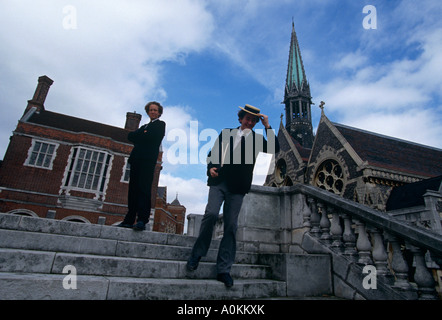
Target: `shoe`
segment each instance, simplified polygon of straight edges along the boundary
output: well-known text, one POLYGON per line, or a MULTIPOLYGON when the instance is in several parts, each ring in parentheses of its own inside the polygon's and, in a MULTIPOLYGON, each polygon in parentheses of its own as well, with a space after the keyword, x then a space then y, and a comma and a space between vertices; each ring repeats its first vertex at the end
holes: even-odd
POLYGON ((119 227, 128 228, 132 228, 133 226, 132 224, 128 224, 123 222, 115 226, 119 227))
POLYGON ((138 231, 142 231, 146 229, 145 224, 144 222, 140 221, 138 222, 133 226, 133 230, 138 231))
POLYGON ((196 258, 191 256, 187 262, 186 267, 188 271, 194 271, 198 268, 199 262, 201 258, 201 257, 196 258))
POLYGON ((217 280, 224 283, 227 288, 229 288, 233 286, 233 280, 229 273, 221 273, 217 275, 217 280))

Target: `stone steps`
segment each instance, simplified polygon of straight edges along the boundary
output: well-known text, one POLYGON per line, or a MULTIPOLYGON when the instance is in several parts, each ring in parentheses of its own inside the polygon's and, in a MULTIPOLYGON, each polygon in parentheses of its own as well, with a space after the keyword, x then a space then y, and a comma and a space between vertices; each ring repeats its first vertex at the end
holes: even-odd
MULTIPOLYGON (((38 232, 32 232, 21 230, 10 230, 0 229, 0 248, 7 248, 61 252, 80 253, 94 255, 101 255, 123 257, 168 260, 187 260, 191 252, 191 247, 184 245, 177 240, 174 245, 156 243, 136 242, 114 239, 107 239, 81 236, 54 234, 38 232)), ((253 264, 257 263, 258 255, 254 253, 238 252, 237 257, 237 263, 242 263, 253 264)), ((206 261, 215 262, 217 253, 215 245, 211 246, 207 255, 202 261, 206 261)), ((129 233, 140 233, 125 229, 124 232, 129 233)), ((122 232, 115 227, 109 227, 116 231, 122 232)), ((155 234, 155 232, 150 232, 145 231, 141 233, 155 234)))
POLYGON ((285 295, 285 284, 282 282, 263 279, 235 279, 235 285, 228 289, 221 283, 215 280, 187 279, 164 279, 96 276, 77 276, 76 289, 65 289, 62 285, 66 275, 52 274, 36 274, 0 272, 0 299, 5 300, 41 300, 46 299, 69 300, 191 300, 255 299, 270 297, 277 297, 285 295))
MULTIPOLYGON (((71 253, 0 248, 0 270, 6 272, 41 273, 62 274, 64 267, 70 265, 75 266, 77 274, 86 275, 142 278, 151 278, 178 279, 182 278, 205 279, 212 279, 216 277, 216 271, 214 262, 201 262, 197 272, 189 273, 186 269, 186 261, 180 261, 138 258, 95 255, 71 253)), ((250 279, 265 279, 270 272, 270 268, 267 266, 248 264, 235 264, 232 268, 231 274, 233 278, 250 279)))
POLYGON ((259 254, 241 251, 242 243, 238 244, 237 260, 231 272, 236 284, 229 289, 215 279, 216 275, 215 262, 219 241, 214 240, 208 254, 201 263, 197 271, 189 273, 186 269, 185 265, 195 238, 184 236, 145 231, 141 232, 109 226, 82 224, 78 223, 21 216, 0 214, 0 299, 180 299, 184 300, 197 299, 250 299, 282 296, 286 294, 286 282, 271 279, 272 269, 268 266, 258 264, 259 254), (64 282, 76 278, 76 289, 65 289, 64 282), (75 274, 70 270, 64 271, 65 266, 74 266, 75 274))

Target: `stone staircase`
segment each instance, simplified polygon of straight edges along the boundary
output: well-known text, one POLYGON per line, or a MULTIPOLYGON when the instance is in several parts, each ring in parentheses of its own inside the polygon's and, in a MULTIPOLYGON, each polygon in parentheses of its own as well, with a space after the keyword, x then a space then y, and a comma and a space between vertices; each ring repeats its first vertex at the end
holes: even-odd
POLYGON ((197 271, 190 273, 186 270, 186 262, 195 239, 193 237, 145 231, 141 232, 110 226, 95 225, 6 214, 0 214, 0 299, 87 299, 108 300, 120 299, 178 299, 182 300, 205 299, 257 299, 286 296, 286 282, 273 279, 271 266, 259 264, 260 254, 241 251, 241 244, 238 245, 237 260, 231 272, 236 284, 228 290, 222 283, 215 280, 216 276, 215 263, 219 240, 214 240, 207 256, 202 261, 197 271))

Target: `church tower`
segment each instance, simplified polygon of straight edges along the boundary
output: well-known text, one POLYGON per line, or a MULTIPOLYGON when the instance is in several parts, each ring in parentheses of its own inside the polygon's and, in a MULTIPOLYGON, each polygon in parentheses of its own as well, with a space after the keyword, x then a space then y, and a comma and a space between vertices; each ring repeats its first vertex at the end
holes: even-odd
POLYGON ((314 138, 313 133, 311 111, 311 104, 312 104, 309 84, 306 78, 300 50, 293 22, 292 23, 292 30, 288 64, 285 91, 283 105, 285 103, 286 129, 294 139, 295 139, 305 148, 312 148, 314 138))

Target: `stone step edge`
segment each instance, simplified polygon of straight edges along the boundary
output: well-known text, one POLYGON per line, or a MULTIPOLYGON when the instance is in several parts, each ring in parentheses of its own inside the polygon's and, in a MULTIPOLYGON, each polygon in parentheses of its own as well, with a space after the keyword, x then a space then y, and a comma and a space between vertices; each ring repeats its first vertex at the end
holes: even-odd
MULTIPOLYGON (((0 213, 0 229, 50 234, 54 234, 89 238, 102 239, 143 243, 148 243, 188 247, 192 247, 196 240, 196 237, 192 236, 174 234, 148 231, 136 231, 121 227, 93 224, 85 224, 74 222, 36 217, 22 216, 10 214, 0 213)), ((245 252, 256 253, 253 248, 260 243, 257 241, 237 241, 237 250, 245 252)), ((217 249, 222 239, 212 239, 210 248, 217 249)))
MULTIPOLYGON (((197 237, 149 231, 135 231, 130 229, 112 226, 93 224, 84 224, 76 222, 16 215, 0 213, 0 229, 51 234, 55 234, 91 238, 129 241, 147 243, 155 243, 167 245, 179 243, 183 246, 191 247, 197 237)), ((220 243, 216 239, 211 242, 220 243)))
POLYGON ((32 274, 0 272, 0 300, 48 299, 65 300, 69 299, 82 300, 117 300, 132 299, 175 300, 248 299, 264 298, 274 296, 284 296, 286 284, 282 281, 263 279, 243 279, 235 280, 234 287, 227 289, 221 282, 211 279, 165 279, 95 276, 82 275, 76 276, 75 281, 72 275, 46 274, 32 274), (270 293, 263 291, 267 285, 274 287, 270 293), (257 290, 262 294, 252 294, 253 290, 257 290), (146 292, 152 295, 141 295, 146 292))
MULTIPOLYGON (((66 270, 74 269, 76 274, 104 276, 119 276, 116 275, 100 273, 100 269, 95 269, 94 262, 98 267, 104 263, 109 263, 109 265, 104 265, 106 268, 115 264, 112 268, 117 268, 116 264, 120 263, 122 267, 127 267, 132 263, 136 265, 144 264, 151 265, 151 274, 157 272, 157 278, 168 278, 166 274, 175 275, 169 278, 178 279, 182 278, 205 279, 209 279, 215 276, 216 272, 216 262, 200 262, 199 270, 192 272, 186 271, 186 261, 181 261, 138 258, 90 255, 86 254, 42 251, 26 250, 20 250, 0 248, 0 256, 4 253, 3 261, 7 261, 11 264, 16 263, 14 270, 7 270, 10 272, 31 273, 48 274, 63 274, 66 267, 69 267, 66 270), (168 264, 170 267, 165 274, 162 274, 161 269, 168 264), (32 265, 27 265, 25 262, 27 257, 32 261, 32 265), (85 263, 81 260, 87 260, 86 268, 82 265, 85 263), (87 268, 93 265, 93 270, 87 268), (14 262, 14 255, 16 258, 14 262)), ((270 267, 265 265, 251 264, 234 264, 232 267, 232 276, 237 276, 243 279, 248 278, 247 269, 252 269, 248 272, 257 275, 261 274, 258 279, 264 279, 269 273, 270 267), (246 277, 240 275, 246 273, 246 277)), ((127 277, 142 278, 144 276, 131 275, 126 275, 127 277)), ((117 272, 117 269, 108 268, 107 272, 117 272)), ((1 272, 8 269, 2 268, 1 272)))
MULTIPOLYGON (((22 250, 57 252, 66 252, 113 256, 120 257, 141 257, 135 252, 131 254, 124 254, 123 250, 121 246, 127 246, 137 250, 137 246, 151 247, 152 249, 159 248, 178 250, 188 250, 190 255, 190 247, 168 244, 164 244, 128 241, 124 240, 117 240, 97 238, 80 237, 69 235, 36 232, 32 231, 25 231, 10 229, 0 229, 0 236, 3 230, 7 233, 0 242, 0 248, 22 250), (32 241, 33 246, 29 247, 27 243, 15 241, 15 238, 19 239, 22 232, 26 232, 27 236, 36 238, 43 237, 55 245, 51 249, 40 242, 32 241), (80 239, 86 239, 88 245, 82 244, 80 239), (9 243, 8 240, 8 232, 9 234, 9 243), (10 240, 14 237, 14 241, 10 240)), ((257 260, 259 253, 247 252, 237 250, 237 257, 246 256, 243 259, 257 260)), ((215 261, 217 253, 217 248, 210 247, 208 254, 201 261, 215 261)), ((25 236, 20 238, 25 240, 25 236)))

